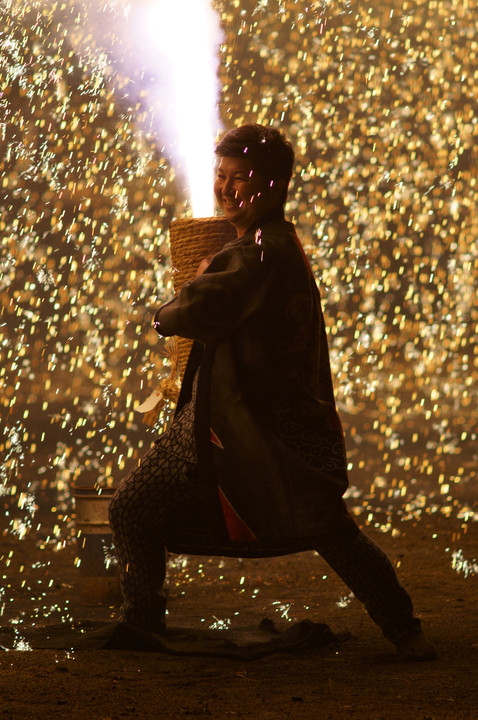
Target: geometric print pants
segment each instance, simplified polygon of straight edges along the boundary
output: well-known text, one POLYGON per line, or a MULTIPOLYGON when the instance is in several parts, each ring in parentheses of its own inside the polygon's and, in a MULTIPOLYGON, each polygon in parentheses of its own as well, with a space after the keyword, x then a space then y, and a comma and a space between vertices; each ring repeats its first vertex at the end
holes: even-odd
MULTIPOLYGON (((184 523, 196 513, 200 500, 193 469, 196 462, 193 428, 193 403, 189 403, 179 414, 169 430, 156 443, 119 487, 110 505, 110 523, 119 566, 123 602, 120 616, 121 620, 149 632, 163 633, 166 599, 163 589, 166 571, 166 538, 178 522, 184 523)), ((383 551, 357 528, 354 535, 325 536, 317 542, 316 550, 364 605, 371 618, 382 630, 385 637, 396 645, 404 637, 420 632, 420 620, 414 617, 410 596, 398 580, 395 570, 383 551)))
POLYGON ((161 632, 164 627, 166 600, 163 589, 166 571, 166 539, 171 528, 181 521, 187 522, 187 516, 196 510, 200 501, 196 483, 190 479, 196 462, 193 427, 193 404, 189 403, 181 412, 168 431, 159 438, 137 466, 121 484, 112 499, 109 510, 109 520, 120 571, 120 581, 123 600, 120 619, 132 625, 151 632, 161 632))

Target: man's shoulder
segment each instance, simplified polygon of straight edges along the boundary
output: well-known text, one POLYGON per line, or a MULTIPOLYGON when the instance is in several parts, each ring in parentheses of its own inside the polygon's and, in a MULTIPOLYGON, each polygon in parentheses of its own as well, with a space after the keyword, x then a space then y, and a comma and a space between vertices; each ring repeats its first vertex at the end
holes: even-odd
POLYGON ((296 233, 295 226, 290 222, 284 219, 274 219, 263 223, 259 223, 254 227, 250 229, 243 235, 226 244, 224 248, 231 248, 254 244, 264 244, 265 242, 276 243, 285 242, 296 238, 296 233))
POLYGON ((284 219, 276 219, 265 223, 259 227, 256 231, 266 238, 275 239, 273 238, 280 239, 293 238, 296 234, 295 226, 290 222, 284 219))

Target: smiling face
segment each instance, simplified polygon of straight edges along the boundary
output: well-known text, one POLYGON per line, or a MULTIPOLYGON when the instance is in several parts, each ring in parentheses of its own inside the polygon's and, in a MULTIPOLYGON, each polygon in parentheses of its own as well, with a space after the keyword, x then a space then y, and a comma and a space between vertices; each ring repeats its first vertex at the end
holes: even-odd
POLYGON ((281 200, 283 193, 283 182, 277 182, 270 185, 256 172, 252 168, 250 163, 246 158, 225 156, 220 158, 214 188, 217 201, 226 218, 235 228, 239 237, 244 234, 253 223, 272 208, 282 204, 281 200))

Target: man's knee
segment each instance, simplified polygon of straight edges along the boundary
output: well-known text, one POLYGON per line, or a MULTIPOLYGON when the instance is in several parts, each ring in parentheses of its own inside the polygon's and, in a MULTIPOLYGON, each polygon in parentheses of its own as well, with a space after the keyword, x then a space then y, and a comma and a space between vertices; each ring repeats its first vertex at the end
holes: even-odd
POLYGON ((124 515, 125 509, 127 504, 122 496, 121 487, 116 490, 116 491, 110 503, 108 512, 109 522, 111 528, 114 532, 116 528, 118 528, 124 515))

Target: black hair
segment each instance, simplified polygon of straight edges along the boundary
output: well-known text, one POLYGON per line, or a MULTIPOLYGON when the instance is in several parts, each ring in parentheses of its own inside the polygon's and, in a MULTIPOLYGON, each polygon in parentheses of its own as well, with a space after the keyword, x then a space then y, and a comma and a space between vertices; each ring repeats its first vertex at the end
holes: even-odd
POLYGON ((291 144, 279 130, 257 124, 247 124, 228 131, 217 146, 215 152, 218 157, 243 157, 249 159, 252 167, 267 181, 276 180, 285 180, 288 185, 291 178, 294 164, 294 151, 291 144))

